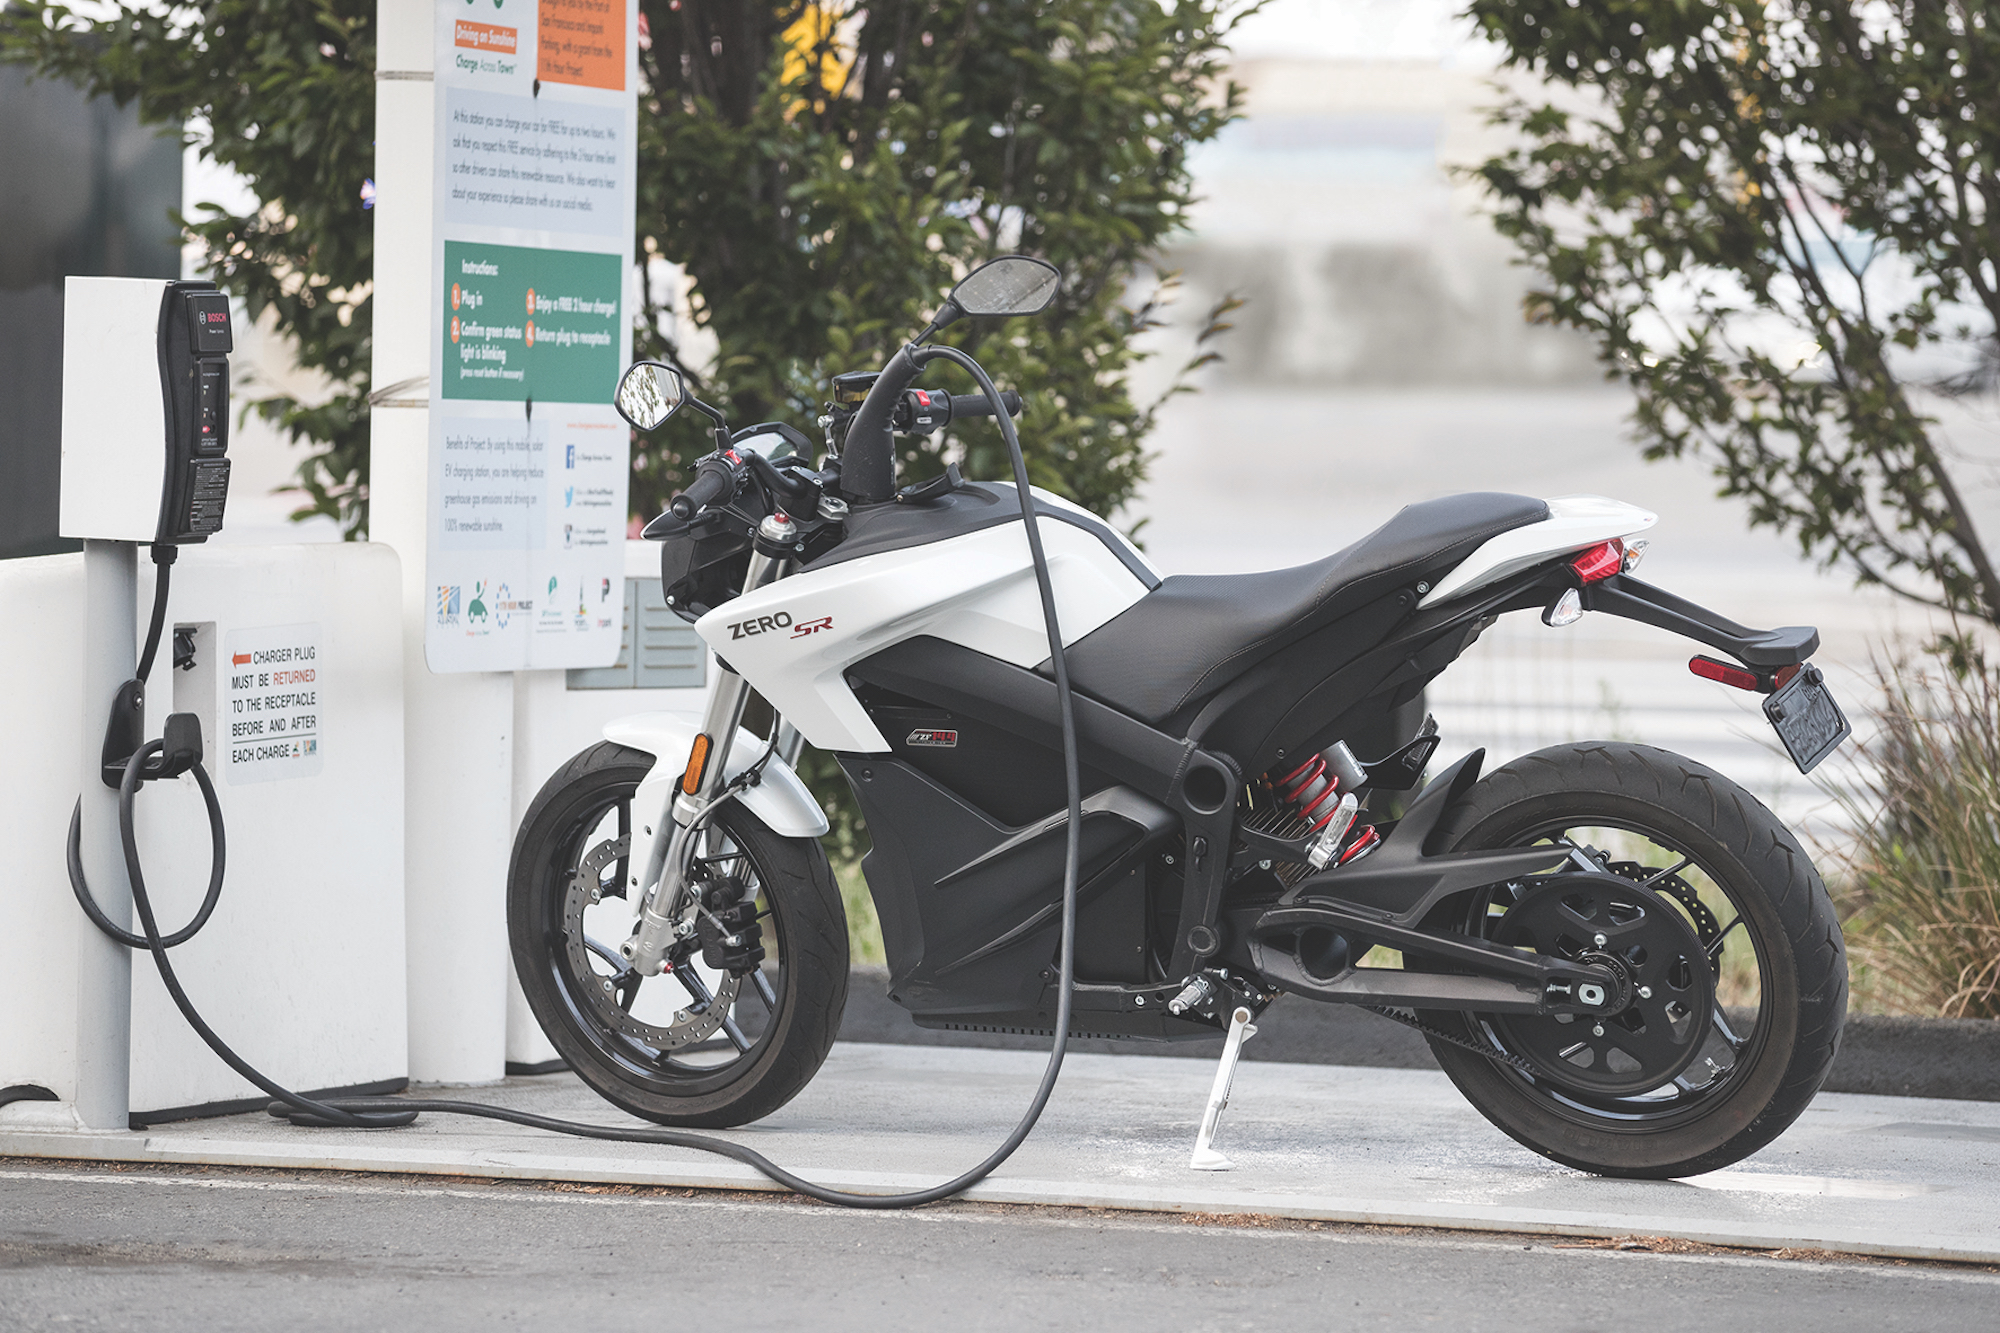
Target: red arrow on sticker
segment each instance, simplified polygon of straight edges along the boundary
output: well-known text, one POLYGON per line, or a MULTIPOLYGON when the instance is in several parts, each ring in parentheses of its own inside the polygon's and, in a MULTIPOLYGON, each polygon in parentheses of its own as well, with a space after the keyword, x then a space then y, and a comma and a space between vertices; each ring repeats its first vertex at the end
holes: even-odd
POLYGON ((232 656, 232 664, 237 666, 249 664, 251 661, 251 654, 247 653, 237 653, 232 656))

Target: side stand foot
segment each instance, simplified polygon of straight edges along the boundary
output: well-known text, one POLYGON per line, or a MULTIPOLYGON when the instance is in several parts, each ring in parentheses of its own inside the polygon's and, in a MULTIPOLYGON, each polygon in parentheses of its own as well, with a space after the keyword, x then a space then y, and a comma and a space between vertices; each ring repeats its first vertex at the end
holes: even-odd
POLYGON ((1235 1068, 1244 1042, 1258 1031, 1250 1022, 1252 1016, 1248 1008, 1239 1006, 1232 1014, 1230 1026, 1190 1163, 1191 1170, 1224 1171, 1232 1169, 1232 1163, 1212 1146, 1221 1113, 1228 1103, 1235 1068))

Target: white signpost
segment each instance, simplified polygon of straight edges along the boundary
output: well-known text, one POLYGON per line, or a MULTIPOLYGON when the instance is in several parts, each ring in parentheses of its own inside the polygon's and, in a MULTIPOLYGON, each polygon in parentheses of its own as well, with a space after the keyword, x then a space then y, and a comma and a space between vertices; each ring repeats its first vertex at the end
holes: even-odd
POLYGON ((607 665, 618 656, 622 612, 630 435, 609 403, 618 375, 630 357, 629 305, 636 170, 637 5, 630 0, 436 0, 431 345, 425 656, 431 671, 452 672, 607 665))
MULTIPOLYGON (((637 0, 378 0, 371 539, 396 549, 403 566, 407 974, 411 1079, 468 1084, 501 1077, 506 1056, 508 961, 504 892, 515 816, 515 674, 524 668, 609 665, 618 652, 628 435, 608 404, 627 352, 636 114, 637 0)), ((332 754, 344 753, 340 718, 333 718, 332 754)))

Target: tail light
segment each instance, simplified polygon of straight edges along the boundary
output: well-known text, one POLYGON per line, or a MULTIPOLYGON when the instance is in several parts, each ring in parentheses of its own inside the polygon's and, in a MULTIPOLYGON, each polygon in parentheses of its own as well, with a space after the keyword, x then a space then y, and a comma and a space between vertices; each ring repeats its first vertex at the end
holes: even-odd
POLYGON ((1784 687, 1800 670, 1799 665, 1789 665, 1778 669, 1765 678, 1746 668, 1698 654, 1689 660, 1689 669, 1695 675, 1743 690, 1769 694, 1784 687))
POLYGON ((1744 668, 1703 656, 1695 656, 1689 660, 1689 670, 1697 676, 1747 691, 1755 691, 1760 687, 1756 674, 1744 668))
POLYGON ((1620 539, 1614 538, 1587 550, 1573 559, 1569 564, 1583 584, 1599 582, 1620 573, 1625 563, 1625 547, 1620 539))

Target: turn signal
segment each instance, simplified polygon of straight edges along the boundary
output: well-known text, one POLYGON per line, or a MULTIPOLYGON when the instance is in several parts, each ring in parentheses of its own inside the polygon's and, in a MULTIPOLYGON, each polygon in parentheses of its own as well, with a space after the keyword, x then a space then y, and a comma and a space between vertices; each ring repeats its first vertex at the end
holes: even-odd
POLYGON ((1619 573, 1624 566, 1625 549, 1621 540, 1614 538, 1584 552, 1571 561, 1571 567, 1581 581, 1586 584, 1601 581, 1619 573))
POLYGON ((1546 626, 1561 628, 1576 623, 1583 616, 1583 609, 1578 591, 1574 588, 1567 588, 1544 610, 1542 618, 1546 626))
POLYGON ((693 796, 699 792, 710 749, 710 738, 705 734, 698 734, 694 741, 682 783, 683 792, 693 796))

